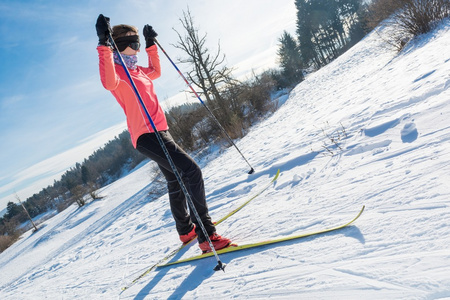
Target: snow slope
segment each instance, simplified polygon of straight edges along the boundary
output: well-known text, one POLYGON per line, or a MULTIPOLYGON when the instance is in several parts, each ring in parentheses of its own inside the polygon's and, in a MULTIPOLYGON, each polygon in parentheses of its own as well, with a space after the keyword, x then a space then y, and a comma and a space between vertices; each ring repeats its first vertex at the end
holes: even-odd
MULTIPOLYGON (((240 212, 218 226, 218 232, 241 244, 334 226, 352 218, 365 203, 366 210, 353 226, 333 233, 225 255, 220 258, 228 264, 226 272, 214 272, 215 260, 211 258, 153 272, 121 295, 121 299, 193 299, 197 298, 240 299, 437 299, 450 298, 450 209, 449 204, 450 186, 450 22, 448 21, 431 33, 420 37, 399 54, 386 49, 377 34, 371 34, 334 62, 310 76, 293 90, 288 100, 270 117, 256 126, 237 144, 256 169, 256 174, 246 175, 247 167, 233 147, 202 162, 211 216, 217 219, 236 207, 265 184, 279 167, 282 173, 277 183, 240 212)), ((159 184, 150 182, 150 171, 153 165, 143 164, 133 172, 102 190, 104 198, 80 208, 73 206, 43 224, 37 233, 28 232, 15 244, 0 255, 0 299, 118 299, 120 288, 179 244, 168 204, 168 197, 158 192, 149 194, 159 184)), ((185 252, 183 257, 199 253, 195 244, 185 252)))

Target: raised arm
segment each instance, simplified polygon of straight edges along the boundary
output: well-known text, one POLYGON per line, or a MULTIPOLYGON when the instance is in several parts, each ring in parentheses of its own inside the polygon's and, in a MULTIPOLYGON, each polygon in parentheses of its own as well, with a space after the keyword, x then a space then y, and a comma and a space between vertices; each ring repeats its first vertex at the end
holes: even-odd
POLYGON ((101 81, 106 90, 112 90, 116 89, 119 83, 119 80, 114 68, 113 56, 109 39, 111 32, 110 19, 100 14, 97 19, 96 26, 97 35, 99 39, 99 41, 97 49, 99 57, 99 65, 101 81))
POLYGON ((115 90, 118 86, 120 81, 119 77, 116 73, 114 65, 113 57, 113 53, 110 47, 104 46, 98 46, 97 49, 99 57, 99 64, 100 78, 103 85, 105 89, 110 90, 115 90))
POLYGON ((148 55, 148 68, 142 68, 149 78, 153 80, 158 78, 161 74, 161 70, 159 57, 157 47, 155 44, 154 40, 158 34, 154 30, 151 25, 146 24, 143 29, 143 33, 146 43, 146 51, 148 55))
POLYGON ((159 57, 157 47, 156 45, 153 45, 145 49, 148 55, 148 68, 142 68, 142 69, 146 74, 149 78, 153 80, 159 78, 161 74, 160 60, 159 57))

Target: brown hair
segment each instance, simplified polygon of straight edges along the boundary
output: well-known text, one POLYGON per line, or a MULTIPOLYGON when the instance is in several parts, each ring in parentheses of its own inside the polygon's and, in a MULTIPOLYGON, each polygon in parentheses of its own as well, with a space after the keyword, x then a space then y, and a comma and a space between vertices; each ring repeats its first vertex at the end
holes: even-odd
POLYGON ((115 41, 117 38, 127 36, 128 31, 129 32, 132 32, 138 34, 138 30, 137 27, 131 25, 119 24, 121 25, 117 25, 113 26, 112 31, 112 36, 115 41))

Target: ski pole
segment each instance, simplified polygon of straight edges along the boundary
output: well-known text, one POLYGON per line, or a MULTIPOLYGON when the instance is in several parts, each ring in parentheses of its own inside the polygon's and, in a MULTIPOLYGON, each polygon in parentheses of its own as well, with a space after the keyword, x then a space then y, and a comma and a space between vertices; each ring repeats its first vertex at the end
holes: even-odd
POLYGON ((251 169, 247 174, 251 174, 255 173, 253 168, 245 157, 233 141, 229 135, 209 108, 200 97, 189 82, 169 56, 162 46, 160 44, 156 38, 153 38, 155 42, 165 55, 172 64, 179 74, 181 76, 200 102, 207 110, 211 115, 213 119, 222 131, 225 134, 229 141, 236 149, 251 169))
POLYGON ((190 206, 191 210, 194 214, 210 246, 213 252, 218 264, 214 269, 216 271, 221 270, 225 271, 225 267, 226 265, 222 263, 207 232, 201 219, 200 218, 192 200, 172 159, 160 135, 152 118, 151 117, 133 80, 116 45, 110 33, 107 34, 115 50, 118 54, 121 64, 124 69, 142 108, 144 111, 153 129, 159 143, 171 167, 184 195, 190 206))

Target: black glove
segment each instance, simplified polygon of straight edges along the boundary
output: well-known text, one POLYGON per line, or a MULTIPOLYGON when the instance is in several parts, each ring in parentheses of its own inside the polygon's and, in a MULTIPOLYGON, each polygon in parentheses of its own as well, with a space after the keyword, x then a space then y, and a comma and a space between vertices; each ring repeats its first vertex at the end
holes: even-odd
POLYGON ((112 32, 110 24, 110 18, 106 17, 101 14, 100 14, 97 19, 96 26, 97 35, 99 39, 99 45, 110 46, 111 46, 109 39, 109 34, 113 33, 112 32))
POLYGON ((143 29, 143 33, 146 43, 146 48, 147 48, 155 44, 154 39, 155 41, 156 36, 158 35, 151 26, 147 24, 148 25, 145 25, 143 29))

